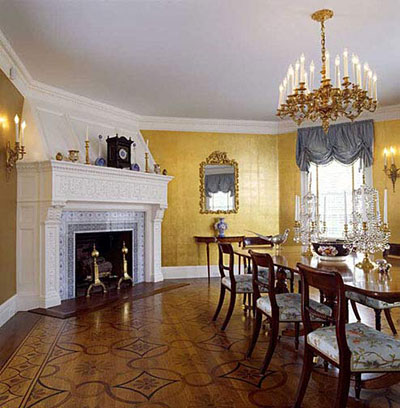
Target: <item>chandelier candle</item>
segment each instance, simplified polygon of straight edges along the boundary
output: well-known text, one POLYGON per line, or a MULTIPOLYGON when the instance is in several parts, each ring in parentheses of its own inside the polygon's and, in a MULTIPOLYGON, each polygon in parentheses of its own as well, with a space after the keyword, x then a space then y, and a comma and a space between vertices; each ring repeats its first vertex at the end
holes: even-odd
POLYGON ((325 133, 327 133, 331 122, 335 121, 340 117, 345 117, 352 121, 358 117, 364 111, 374 112, 377 107, 377 77, 370 68, 368 63, 364 63, 364 77, 362 77, 362 65, 358 56, 352 53, 352 78, 349 77, 348 58, 349 54, 347 49, 343 50, 342 59, 338 54, 334 61, 334 76, 332 82, 330 71, 330 55, 325 46, 325 21, 333 17, 333 11, 325 9, 315 12, 311 18, 321 24, 321 75, 319 88, 314 89, 315 75, 315 67, 312 61, 309 67, 309 74, 305 68, 306 58, 302 53, 300 59, 296 61, 294 68, 290 65, 286 76, 279 87, 279 103, 276 115, 282 119, 289 117, 299 126, 306 120, 316 121, 320 120, 325 133), (343 63, 343 77, 341 77, 341 63, 343 63))

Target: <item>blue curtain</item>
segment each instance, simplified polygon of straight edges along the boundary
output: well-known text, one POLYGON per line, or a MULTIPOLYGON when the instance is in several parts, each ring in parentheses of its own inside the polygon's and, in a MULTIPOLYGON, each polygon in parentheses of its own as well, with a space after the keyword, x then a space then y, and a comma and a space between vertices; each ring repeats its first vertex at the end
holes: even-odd
POLYGON ((373 120, 366 120, 357 122, 339 124, 330 126, 326 135, 321 127, 314 127, 298 129, 296 149, 296 162, 301 171, 308 171, 311 162, 320 165, 326 165, 334 159, 344 164, 351 164, 360 157, 363 166, 368 167, 373 164, 373 153, 374 133, 373 120))
POLYGON ((210 175, 205 175, 205 185, 206 195, 211 198, 211 194, 216 193, 220 191, 224 193, 228 193, 229 192, 232 197, 235 192, 235 183, 234 174, 214 174, 210 175))

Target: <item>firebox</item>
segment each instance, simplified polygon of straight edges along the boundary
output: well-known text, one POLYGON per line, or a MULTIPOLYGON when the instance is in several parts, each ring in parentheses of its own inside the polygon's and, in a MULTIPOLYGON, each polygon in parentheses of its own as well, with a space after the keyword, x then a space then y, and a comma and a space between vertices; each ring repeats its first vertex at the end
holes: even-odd
POLYGON ((129 275, 132 276, 132 254, 133 250, 132 245, 132 231, 111 231, 107 232, 99 232, 77 233, 75 241, 75 292, 76 296, 84 296, 93 278, 93 259, 91 255, 94 244, 99 254, 97 261, 101 281, 111 290, 117 287, 118 280, 123 274, 122 248, 124 243, 128 250, 127 258, 129 275))

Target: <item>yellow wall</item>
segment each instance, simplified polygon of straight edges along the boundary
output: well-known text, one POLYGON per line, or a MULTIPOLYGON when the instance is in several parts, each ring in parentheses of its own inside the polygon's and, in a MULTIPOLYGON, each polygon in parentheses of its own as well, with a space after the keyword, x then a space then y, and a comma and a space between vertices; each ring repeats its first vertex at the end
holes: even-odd
POLYGON ((0 117, 5 119, 6 121, 0 129, 0 153, 1 157, 0 176, 0 279, 0 304, 13 296, 16 292, 16 173, 14 169, 9 180, 6 180, 5 165, 5 149, 6 143, 9 139, 14 145, 15 137, 15 126, 13 120, 16 113, 21 117, 24 100, 22 96, 8 79, 4 73, 0 70, 0 117))
POLYGON ((399 209, 400 199, 400 179, 396 186, 396 192, 393 192, 391 180, 383 173, 384 164, 383 155, 383 151, 385 147, 394 146, 396 153, 396 164, 400 166, 400 120, 394 120, 396 121, 375 122, 374 128, 375 133, 373 176, 374 186, 380 193, 380 201, 382 207, 383 199, 383 189, 388 188, 388 220, 391 231, 391 242, 400 243, 400 213, 399 209))
MULTIPOLYGON (((206 260, 204 247, 194 244, 193 235, 213 235, 212 225, 215 219, 214 215, 203 215, 199 213, 199 164, 214 150, 226 151, 229 157, 239 161, 239 214, 226 215, 226 220, 229 226, 228 234, 245 234, 247 229, 266 233, 276 233, 289 227, 291 231, 289 242, 293 245, 294 198, 295 194, 300 194, 300 173, 295 161, 296 132, 277 135, 256 135, 186 132, 158 131, 142 131, 144 137, 150 139, 150 147, 155 160, 175 178, 169 185, 169 207, 165 215, 163 226, 163 266, 205 265, 206 260)), ((392 232, 392 242, 400 242, 400 212, 396 208, 399 204, 400 180, 397 193, 393 193, 390 180, 383 174, 383 149, 394 145, 400 165, 400 121, 375 122, 375 154, 373 170, 374 186, 381 192, 381 204, 383 200, 383 188, 388 187, 389 207, 389 222, 392 232)), ((211 252, 211 264, 217 264, 215 247, 211 252)))
POLYGON ((292 131, 292 133, 282 134, 278 135, 279 169, 279 198, 279 223, 280 231, 284 231, 288 227, 290 230, 288 241, 293 246, 293 229, 295 206, 295 194, 300 195, 300 191, 301 187, 300 182, 300 172, 296 164, 295 154, 297 133, 292 131))
MULTIPOLYGON (((169 185, 169 207, 164 216, 162 239, 163 266, 206 265, 205 247, 196 244, 193 235, 211 235, 215 233, 211 228, 216 218, 213 214, 199 214, 199 164, 215 150, 227 152, 228 157, 237 161, 239 168, 239 213, 229 214, 225 218, 229 228, 227 234, 245 234, 247 229, 267 234, 277 233, 279 229, 278 153, 277 136, 263 135, 162 131, 142 131, 144 138, 149 140, 150 148, 155 160, 175 178, 169 185)), ((216 251, 213 247, 211 264, 217 264, 216 251)))

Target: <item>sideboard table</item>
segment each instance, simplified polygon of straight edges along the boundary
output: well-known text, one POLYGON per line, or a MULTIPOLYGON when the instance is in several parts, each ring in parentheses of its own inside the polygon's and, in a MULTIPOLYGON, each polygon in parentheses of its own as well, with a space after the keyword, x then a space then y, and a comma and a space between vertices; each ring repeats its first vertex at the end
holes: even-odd
POLYGON ((210 244, 221 242, 224 243, 238 243, 243 241, 244 237, 245 236, 227 236, 223 237, 207 236, 194 236, 195 241, 198 243, 206 243, 207 262, 208 282, 210 282, 210 250, 209 248, 210 244))

